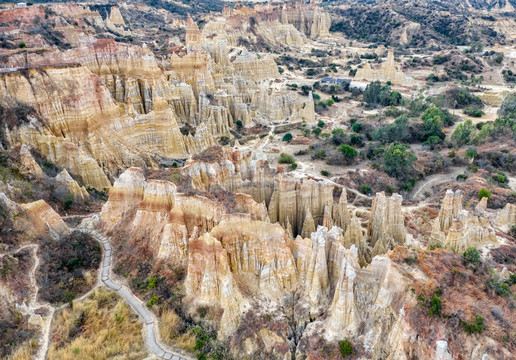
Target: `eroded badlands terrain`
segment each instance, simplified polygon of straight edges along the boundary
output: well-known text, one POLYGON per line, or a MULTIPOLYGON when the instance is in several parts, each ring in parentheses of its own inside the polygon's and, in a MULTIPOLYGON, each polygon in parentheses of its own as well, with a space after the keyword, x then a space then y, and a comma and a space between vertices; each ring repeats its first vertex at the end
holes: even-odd
POLYGON ((251 4, 183 1, 1 4, 0 19, 0 358, 13 359, 394 359, 513 359, 516 352, 516 93, 515 5, 510 1, 365 2, 341 1, 319 3, 282 2, 251 4))

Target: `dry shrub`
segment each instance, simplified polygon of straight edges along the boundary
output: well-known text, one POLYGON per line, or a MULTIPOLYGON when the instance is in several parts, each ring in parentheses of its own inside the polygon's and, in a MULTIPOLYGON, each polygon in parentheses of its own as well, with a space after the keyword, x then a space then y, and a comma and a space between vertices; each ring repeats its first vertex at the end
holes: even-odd
POLYGON ((160 322, 159 325, 161 337, 164 342, 168 344, 172 344, 176 338, 180 335, 182 326, 183 326, 182 321, 173 309, 167 309, 162 311, 160 318, 160 322))
POLYGON ((196 340, 196 336, 189 328, 187 331, 183 321, 173 309, 167 309, 163 308, 160 315, 159 329, 162 341, 166 344, 171 345, 184 350, 192 350, 196 340))
POLYGON ((196 342, 196 335, 190 330, 186 331, 188 332, 182 334, 177 338, 175 340, 173 344, 179 348, 187 351, 192 349, 196 342))
POLYGON ((147 353, 142 334, 142 325, 138 318, 116 294, 104 288, 97 288, 92 295, 82 301, 75 303, 73 309, 67 308, 56 314, 53 324, 51 335, 52 341, 49 350, 48 359, 57 359, 61 360, 74 359, 104 359, 116 357, 127 359, 141 359, 146 357, 147 353))
POLYGON ((29 360, 33 359, 38 347, 36 346, 38 345, 36 340, 30 340, 32 341, 27 341, 21 344, 7 359, 8 360, 29 360))
POLYGON ((199 153, 192 156, 192 159, 207 162, 215 162, 224 159, 224 155, 223 148, 220 146, 213 146, 206 149, 199 153))

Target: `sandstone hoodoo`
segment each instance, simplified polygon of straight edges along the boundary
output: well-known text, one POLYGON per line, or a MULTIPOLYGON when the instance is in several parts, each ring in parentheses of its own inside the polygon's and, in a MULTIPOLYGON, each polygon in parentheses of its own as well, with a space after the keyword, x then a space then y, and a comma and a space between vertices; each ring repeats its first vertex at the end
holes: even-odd
POLYGON ((515 48, 511 1, 381 1, 240 3, 220 0, 127 2, 117 4, 82 2, 0 4, 0 323, 0 358, 9 360, 86 358, 113 359, 298 360, 379 359, 513 359, 516 349, 516 97, 513 93, 515 48))

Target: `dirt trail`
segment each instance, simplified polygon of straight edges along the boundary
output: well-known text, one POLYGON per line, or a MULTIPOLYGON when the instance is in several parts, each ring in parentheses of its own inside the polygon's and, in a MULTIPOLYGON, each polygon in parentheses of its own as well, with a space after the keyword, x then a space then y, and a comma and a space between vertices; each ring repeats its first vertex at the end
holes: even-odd
POLYGON ((456 180, 457 175, 464 173, 466 171, 466 167, 452 167, 448 173, 444 174, 437 174, 426 177, 424 181, 417 183, 411 193, 409 194, 409 198, 415 200, 418 196, 422 198, 422 196, 426 190, 430 189, 432 184, 440 180, 456 180))
MULTIPOLYGON (((98 232, 79 228, 69 230, 76 230, 86 233, 90 235, 103 246, 103 253, 100 268, 97 273, 97 280, 91 289, 86 293, 80 297, 74 300, 74 302, 79 302, 88 297, 98 286, 106 286, 119 294, 123 300, 127 302, 135 312, 139 314, 139 318, 142 322, 146 330, 146 344, 150 354, 149 358, 156 358, 178 360, 190 360, 193 358, 165 348, 159 341, 159 326, 158 319, 150 312, 146 309, 144 304, 126 287, 114 282, 110 275, 112 266, 111 257, 111 247, 107 238, 98 232)), ((41 303, 37 301, 39 289, 36 277, 36 272, 40 264, 40 259, 38 255, 39 248, 39 244, 26 244, 8 254, 15 254, 25 249, 30 249, 34 260, 34 264, 28 274, 30 286, 33 290, 33 294, 30 299, 27 308, 33 310, 43 308, 47 310, 48 314, 43 320, 39 344, 41 344, 36 354, 35 359, 40 360, 46 359, 48 350, 50 345, 50 336, 52 321, 56 312, 70 305, 66 304, 56 307, 48 303, 41 303)), ((0 254, 0 257, 7 255, 7 254, 0 254)))

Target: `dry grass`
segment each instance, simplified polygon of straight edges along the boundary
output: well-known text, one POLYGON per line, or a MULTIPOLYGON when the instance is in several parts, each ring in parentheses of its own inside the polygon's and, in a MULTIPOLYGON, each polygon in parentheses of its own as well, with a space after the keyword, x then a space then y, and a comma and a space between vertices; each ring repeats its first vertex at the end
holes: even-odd
POLYGON ((182 321, 173 309, 167 309, 162 311, 160 318, 159 327, 161 337, 164 343, 180 348, 184 350, 191 350, 195 344, 196 338, 195 334, 191 330, 185 331, 187 332, 182 331, 183 325, 182 321))
POLYGON ((38 344, 36 340, 31 340, 25 342, 18 347, 7 359, 8 360, 31 360, 35 354, 37 350, 38 346, 37 347, 38 344))
POLYGON ((147 354, 142 335, 142 325, 138 320, 137 316, 131 312, 128 306, 114 293, 104 288, 98 288, 92 295, 80 302, 74 304, 73 309, 66 308, 55 316, 51 336, 52 342, 49 349, 48 359, 64 360, 71 359, 107 359, 116 357, 126 359, 144 359, 147 354))

